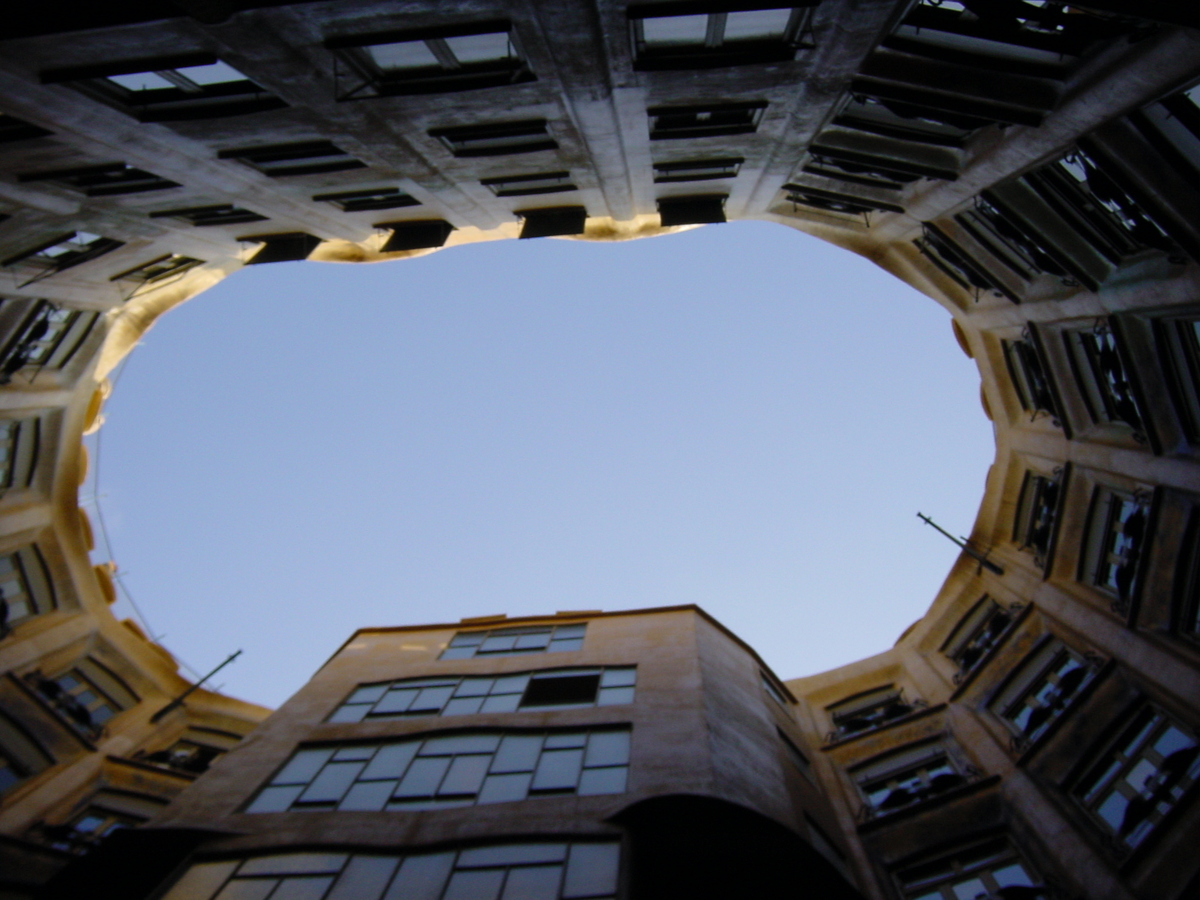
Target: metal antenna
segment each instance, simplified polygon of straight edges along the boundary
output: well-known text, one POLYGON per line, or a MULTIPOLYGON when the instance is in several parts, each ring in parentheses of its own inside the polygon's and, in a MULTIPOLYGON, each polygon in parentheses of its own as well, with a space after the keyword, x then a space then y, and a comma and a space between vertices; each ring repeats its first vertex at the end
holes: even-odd
POLYGON ((970 546, 969 540, 956 538, 938 525, 929 517, 918 512, 917 516, 926 524, 931 526, 961 548, 966 554, 979 563, 981 569, 985 568, 996 575, 1003 575, 1002 567, 986 558, 986 554, 982 554, 970 546))
POLYGON ((151 723, 156 723, 169 713, 182 705, 184 700, 193 692, 199 688, 209 679, 228 664, 232 662, 242 653, 241 648, 228 657, 214 669, 153 715, 150 720, 151 723))

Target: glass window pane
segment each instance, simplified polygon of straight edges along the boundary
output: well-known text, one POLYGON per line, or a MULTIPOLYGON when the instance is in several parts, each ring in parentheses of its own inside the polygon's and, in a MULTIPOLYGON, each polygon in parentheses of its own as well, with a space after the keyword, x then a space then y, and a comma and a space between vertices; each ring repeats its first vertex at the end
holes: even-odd
POLYGON ((724 41, 747 40, 783 40, 791 13, 790 8, 732 12, 727 13, 724 36, 724 41))
POLYGON ((469 659, 473 657, 475 653, 475 646, 464 646, 460 647, 450 647, 443 651, 439 658, 442 660, 448 660, 469 659))
POLYGON ((395 713, 402 713, 408 710, 419 693, 414 689, 401 689, 399 690, 389 690, 383 698, 375 706, 373 710, 374 714, 395 713))
POLYGON ((460 64, 468 64, 503 60, 510 57, 510 46, 507 32, 490 33, 446 38, 445 41, 460 64))
POLYGON ((521 696, 520 694, 504 694, 496 696, 490 696, 484 700, 483 704, 480 711, 483 713, 491 713, 514 712, 518 707, 521 696))
POLYGON ((1126 798, 1116 791, 1112 791, 1104 800, 1097 809, 1097 813, 1105 820, 1114 831, 1119 828, 1123 819, 1128 802, 1126 798))
POLYGON ((278 883, 277 879, 266 878, 268 879, 252 879, 246 880, 238 879, 230 882, 217 896, 214 900, 264 900, 274 889, 278 883))
POLYGON ((630 749, 630 733, 626 731, 613 731, 611 732, 594 732, 588 738, 585 762, 587 767, 598 766, 623 765, 629 763, 630 749))
POLYGON ((492 758, 490 755, 478 755, 458 756, 454 760, 439 790, 439 795, 473 795, 478 793, 492 758))
POLYGON ((305 784, 312 780, 325 762, 333 755, 334 748, 299 750, 277 775, 272 780, 272 784, 305 784))
POLYGON ((627 773, 627 766, 617 766, 608 768, 585 769, 582 773, 577 792, 580 796, 624 793, 626 789, 627 773))
POLYGON ((1164 758, 1176 751, 1194 746, 1195 742, 1181 731, 1173 726, 1169 726, 1154 744, 1154 749, 1164 758))
POLYGON ((399 864, 399 857, 360 855, 352 858, 326 900, 378 900, 399 864))
POLYGON ((502 900, 558 900, 558 890, 562 875, 562 865, 536 866, 516 868, 510 871, 504 887, 502 900))
POLYGON ((423 40, 418 40, 369 46, 364 48, 372 60, 381 70, 388 71, 435 67, 439 66, 438 60, 423 40))
POLYGON ((453 687, 423 688, 408 710, 411 713, 421 711, 427 711, 436 712, 441 710, 453 693, 453 687))
POLYGON ((494 695, 514 693, 523 693, 528 683, 530 677, 529 673, 520 675, 508 676, 497 678, 493 687, 490 693, 494 695))
POLYGON ((464 678, 456 690, 454 696, 456 697, 478 697, 485 696, 490 692, 495 679, 489 678, 464 678))
POLYGON ((395 793, 396 798, 411 797, 433 797, 451 761, 448 757, 418 758, 413 762, 395 793))
POLYGON ((378 748, 375 746, 350 746, 337 749, 331 760, 337 762, 350 761, 369 761, 378 748))
POLYGON ((517 638, 514 647, 515 649, 522 650, 543 649, 550 643, 550 632, 522 635, 517 638))
POLYGON ((977 878, 973 878, 953 885, 952 889, 954 893, 955 900, 974 900, 981 895, 986 897, 989 893, 987 888, 981 880, 977 878))
POLYGON ((636 682, 636 667, 619 667, 617 668, 607 668, 602 672, 601 681, 601 687, 633 686, 636 682))
POLYGON ((245 861, 239 870, 239 876, 246 875, 327 874, 339 872, 349 856, 344 853, 302 853, 280 854, 254 858, 245 861))
POLYGON ((490 772, 495 773, 531 772, 535 767, 542 745, 542 737, 538 735, 509 735, 504 737, 494 757, 490 772))
POLYGON ((109 76, 105 79, 131 91, 150 90, 175 87, 169 81, 152 72, 143 72, 109 76))
POLYGON ((162 900, 209 900, 216 891, 232 873, 238 863, 234 861, 222 861, 196 864, 190 867, 181 879, 163 896, 162 900))
POLYGON ((611 688, 601 688, 598 693, 597 706, 625 705, 633 702, 635 690, 633 687, 613 687, 611 688))
POLYGON ((463 697, 453 699, 447 704, 442 711, 442 715, 448 716, 474 714, 479 712, 485 698, 481 697, 463 697))
POLYGON ((388 688, 387 684, 365 686, 361 687, 354 691, 350 697, 344 702, 351 703, 372 703, 380 699, 388 688))
POLYGON ((264 788, 260 793, 246 809, 246 813, 257 813, 280 812, 288 810, 292 804, 304 789, 305 785, 297 785, 293 786, 271 787, 264 788))
POLYGON ((416 740, 402 743, 384 746, 380 748, 370 763, 362 773, 360 779, 366 780, 375 779, 396 778, 400 777, 416 755, 416 751, 420 745, 416 740))
POLYGON ((550 750, 542 752, 531 787, 532 790, 574 790, 578 782, 583 756, 583 750, 570 749, 568 750, 550 750))
POLYGON ((404 860, 396 877, 383 900, 439 900, 455 859, 455 853, 440 853, 411 856, 404 860))
POLYGON ((219 61, 212 64, 179 68, 175 70, 200 86, 228 83, 247 80, 243 74, 226 63, 219 61))
POLYGON ((526 799, 532 776, 530 772, 507 774, 494 774, 487 777, 477 797, 477 802, 481 804, 490 803, 521 801, 526 799))
POLYGON ((577 624, 563 625, 556 628, 554 634, 554 639, 581 638, 585 635, 586 623, 579 623, 577 624))
POLYGON ((1019 863, 1013 863, 997 869, 992 873, 995 880, 1000 887, 1013 886, 1033 886, 1034 882, 1019 863))
POLYGON ((552 641, 548 649, 551 652, 555 652, 576 651, 582 648, 583 638, 568 638, 570 639, 556 640, 552 641))
POLYGON ((309 876, 311 877, 288 878, 283 880, 275 892, 271 896, 272 900, 321 900, 334 880, 332 876, 309 876))
POLYGON ((467 646, 474 647, 479 646, 489 633, 485 631, 458 633, 451 641, 449 646, 454 647, 463 647, 467 646))
POLYGON ((487 846, 465 850, 459 854, 458 868, 476 868, 526 864, 559 862, 566 858, 567 846, 561 843, 530 843, 528 844, 511 844, 487 846))
POLYGON ((587 741, 588 736, 586 732, 572 732, 570 733, 561 733, 548 735, 545 740, 545 748, 550 749, 579 748, 584 747, 587 741))
POLYGON ((600 844, 579 843, 571 845, 562 899, 605 896, 616 894, 619 860, 619 849, 617 844, 608 843, 600 844))
POLYGON ((335 802, 341 799, 357 776, 363 769, 365 764, 361 762, 340 762, 327 764, 300 797, 298 802, 335 802))
POLYGON ((361 722, 370 709, 370 704, 354 704, 340 707, 332 714, 328 720, 331 723, 356 723, 361 722))
POLYGON ((498 870, 479 870, 457 871, 453 874, 447 887, 443 900, 498 900, 505 872, 502 868, 498 870))
POLYGON ((471 753, 490 753, 496 751, 501 739, 499 735, 474 735, 467 734, 431 738, 423 742, 419 756, 424 756, 471 753))
POLYGON ((358 782, 353 785, 339 804, 338 809, 344 811, 378 811, 383 809, 399 781, 393 780, 380 781, 358 782))
POLYGON ((494 636, 485 639, 479 647, 479 653, 486 653, 505 652, 511 650, 516 645, 517 637, 513 636, 494 636))
POLYGON ((706 39, 708 24, 708 15, 663 16, 642 19, 643 38, 647 46, 654 47, 693 44, 703 45, 706 39))

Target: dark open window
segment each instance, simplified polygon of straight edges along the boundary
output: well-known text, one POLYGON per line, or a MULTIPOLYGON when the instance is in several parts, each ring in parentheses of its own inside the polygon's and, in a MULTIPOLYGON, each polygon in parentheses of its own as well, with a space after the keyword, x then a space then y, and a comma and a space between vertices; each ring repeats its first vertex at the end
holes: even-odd
POLYGON ((28 174, 18 176, 19 182, 51 182, 83 193, 89 196, 107 196, 145 192, 180 187, 178 183, 124 163, 104 164, 28 174))
POLYGON ((1136 589, 1149 535, 1151 496, 1142 491, 1130 492, 1101 487, 1093 495, 1079 568, 1079 580, 1095 587, 1114 598, 1116 612, 1125 613, 1136 589))
POLYGON ((338 100, 348 100, 382 96, 398 96, 471 90, 530 82, 536 79, 524 59, 510 25, 503 21, 492 21, 465 27, 461 26, 338 38, 325 42, 338 58, 338 100))
POLYGON ((565 170, 547 173, 518 175, 482 179, 480 183, 487 187, 498 197, 521 196, 566 192, 578 190, 571 180, 570 173, 565 170))
POLYGON ((507 155, 556 149, 558 145, 548 131, 546 121, 542 119, 474 125, 433 129, 428 133, 439 140, 456 156, 465 158, 507 155))
POLYGON ((808 0, 787 6, 773 6, 768 3, 658 3, 632 7, 628 10, 634 51, 635 68, 640 70, 699 69, 789 61, 794 58, 797 48, 811 45, 809 29, 812 9, 820 0, 808 0))
POLYGON ((141 285, 156 283, 184 273, 197 266, 202 265, 204 261, 180 254, 171 253, 163 255, 111 277, 109 281, 123 281, 141 285))
POLYGON ((523 239, 567 235, 579 235, 585 232, 587 212, 584 206, 564 206, 560 207, 521 210, 515 212, 524 219, 519 237, 523 239))
POLYGON ((454 230, 454 226, 444 220, 437 219, 384 223, 377 223, 375 227, 391 230, 391 234, 380 252, 393 252, 435 248, 443 246, 448 237, 454 230))
POLYGON ((150 218, 174 218, 189 222, 195 226, 211 226, 259 221, 265 221, 267 217, 243 208, 230 204, 213 205, 166 210, 149 213, 150 218))
POLYGON ((1141 408, 1121 355, 1116 338, 1108 324, 1102 321, 1095 328, 1068 332, 1064 335, 1080 387, 1093 420, 1097 422, 1123 423, 1133 430, 1136 437, 1140 437, 1144 424, 1141 408))
POLYGON ((283 177, 330 173, 363 168, 367 165, 328 141, 303 142, 224 150, 218 153, 219 159, 235 159, 271 177, 283 177))
POLYGON ((520 704, 522 708, 533 707, 590 705, 595 702, 600 683, 600 672, 593 674, 565 674, 557 675, 550 673, 531 678, 520 704))
POLYGON ((248 236, 238 240, 261 241, 264 245, 246 261, 247 265, 304 260, 321 242, 321 238, 302 232, 292 232, 275 234, 248 236))
POLYGON ((794 204, 800 205, 824 212, 831 212, 852 215, 869 216, 870 213, 879 211, 896 212, 904 212, 903 207, 896 204, 864 197, 845 194, 798 184, 785 184, 786 200, 794 204))
POLYGON ((979 841, 947 851, 938 850, 936 857, 913 861, 894 871, 893 876, 904 900, 961 900, 980 897, 1032 900, 1049 900, 1051 893, 1040 884, 1034 870, 1017 855, 1004 838, 979 841))
POLYGON ((0 384, 8 384, 16 374, 27 367, 34 368, 30 378, 42 369, 59 369, 68 363, 99 317, 99 312, 59 308, 45 300, 37 302, 12 337, 0 352, 0 384))
POLYGON ((982 292, 987 291, 1006 298, 1019 303, 1019 298, 1010 291, 971 254, 965 251, 937 226, 931 223, 924 223, 923 236, 914 241, 920 252, 942 272, 962 287, 972 292, 977 302, 982 292))
POLYGON ((1001 606, 989 597, 983 597, 971 609, 958 624, 941 648, 942 652, 957 665, 958 671, 955 676, 956 683, 961 681, 978 667, 991 651, 996 647, 1007 632, 1015 617, 1015 611, 1001 606))
POLYGON ((974 208, 955 216, 963 228, 995 257, 1023 280, 1028 281, 1040 273, 1046 273, 1069 281, 1080 273, 1064 259, 1059 251, 1043 237, 991 198, 981 195, 976 198, 974 208))
POLYGON ((355 190, 313 195, 313 201, 330 202, 346 212, 399 208, 420 205, 420 201, 394 187, 355 190))
POLYGON ((840 113, 833 121, 834 125, 885 137, 938 146, 961 147, 972 133, 986 123, 974 118, 929 109, 913 104, 855 93, 848 98, 840 113))
POLYGON ((659 162, 654 164, 654 183, 672 183, 730 178, 735 177, 744 161, 742 157, 730 157, 709 159, 659 162))
POLYGON ((1048 563, 1058 517, 1061 491, 1061 475, 1056 473, 1050 476, 1033 472, 1026 472, 1018 501, 1018 508, 1014 523, 1013 538, 1021 550, 1027 550, 1033 553, 1036 565, 1044 571, 1048 563))
MULTIPOLYGON (((35 545, 26 547, 0 555, 0 638, 4 637, 18 624, 55 608, 55 598, 44 560, 35 545)), ((8 488, 20 484, 19 479, 27 479, 36 458, 38 429, 36 420, 8 420, 3 424, 9 455, 15 458, 5 474, 8 488)))
POLYGON ((6 143, 42 137, 52 134, 52 132, 10 115, 0 113, 0 143, 6 143))
POLYGON ((1175 571, 1173 591, 1173 602, 1174 612, 1173 625, 1176 632, 1194 640, 1200 640, 1200 507, 1193 507, 1182 540, 1175 571))
POLYGON ((923 163, 908 159, 902 159, 814 144, 808 149, 813 160, 805 166, 804 171, 852 183, 898 190, 907 184, 922 178, 930 178, 952 181, 957 179, 957 173, 952 169, 923 163))
POLYGON ((122 246, 123 242, 82 231, 76 231, 59 235, 45 242, 3 261, 2 266, 19 266, 30 271, 31 275, 21 286, 27 285, 68 269, 95 259, 122 246))
POLYGON ((1042 358, 1031 332, 1027 331, 1020 340, 1003 342, 1006 364, 1023 409, 1034 414, 1045 413, 1053 417, 1058 416, 1057 407, 1042 358))
POLYGON ((43 72, 41 76, 42 83, 66 83, 86 94, 136 117, 141 121, 180 121, 239 115, 279 108, 287 105, 264 90, 236 69, 209 53, 199 52, 159 58, 133 60, 43 72))
POLYGON ((657 203, 662 225, 666 227, 679 225, 724 223, 727 219, 723 208, 728 195, 720 194, 697 195, 659 198, 657 203))
POLYGON ((755 133, 767 104, 766 100, 752 102, 683 106, 659 106, 648 109, 651 140, 660 140, 733 135, 755 133))

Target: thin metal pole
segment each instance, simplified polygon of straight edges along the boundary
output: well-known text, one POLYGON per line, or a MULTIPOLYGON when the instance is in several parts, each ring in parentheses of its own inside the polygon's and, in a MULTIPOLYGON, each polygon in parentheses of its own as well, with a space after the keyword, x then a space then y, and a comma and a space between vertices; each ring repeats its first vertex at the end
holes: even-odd
POLYGON ((917 516, 926 524, 931 526, 961 548, 970 557, 978 562, 980 566, 997 575, 1003 575, 1003 569, 997 564, 987 559, 985 555, 981 554, 972 547, 966 540, 957 538, 943 529, 929 517, 918 512, 917 516))
POLYGON ((227 658, 209 673, 191 686, 167 705, 154 714, 150 719, 150 723, 156 723, 173 710, 181 706, 186 698, 227 665, 232 662, 242 653, 241 648, 227 658))

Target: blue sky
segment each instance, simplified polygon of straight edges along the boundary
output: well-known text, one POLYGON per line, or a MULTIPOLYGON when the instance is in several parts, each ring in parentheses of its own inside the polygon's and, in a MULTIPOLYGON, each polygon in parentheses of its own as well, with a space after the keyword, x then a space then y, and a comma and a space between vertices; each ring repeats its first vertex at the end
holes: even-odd
POLYGON ((188 665, 205 672, 236 648, 246 652, 213 682, 236 696, 273 706, 288 698, 357 627, 453 621, 468 616, 698 603, 754 646, 782 678, 811 674, 883 650, 929 605, 958 551, 915 518, 918 508, 958 534, 970 531, 994 451, 991 427, 980 409, 977 371, 952 338, 948 312, 863 259, 777 224, 741 222, 615 245, 551 239, 454 247, 420 259, 372 265, 290 263, 248 268, 166 316, 153 328, 122 370, 101 431, 98 496, 120 577, 156 636, 188 665))

